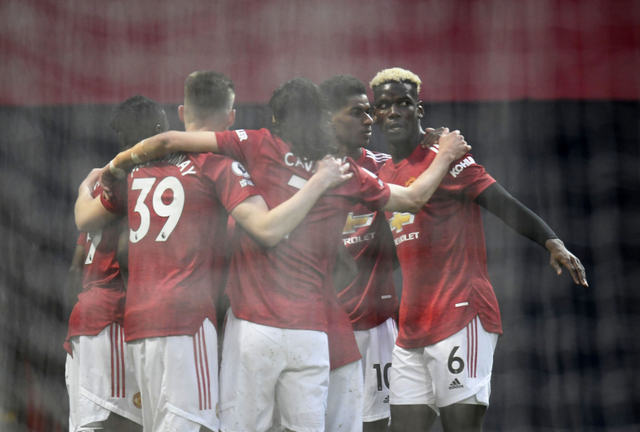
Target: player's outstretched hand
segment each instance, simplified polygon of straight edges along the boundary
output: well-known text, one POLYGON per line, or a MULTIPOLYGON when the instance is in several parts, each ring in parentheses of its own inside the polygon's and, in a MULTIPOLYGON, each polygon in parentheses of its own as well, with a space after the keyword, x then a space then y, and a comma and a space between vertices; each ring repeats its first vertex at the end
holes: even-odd
POLYGON ((423 149, 427 149, 438 143, 440 138, 443 133, 445 129, 444 127, 440 127, 436 129, 430 128, 426 128, 425 131, 426 133, 421 143, 420 144, 423 149))
POLYGON ((315 174, 312 178, 315 177, 317 181, 322 181, 326 190, 334 187, 353 177, 353 173, 349 171, 349 163, 344 163, 339 159, 329 155, 318 161, 315 174))
POLYGON ((445 127, 439 140, 439 152, 452 157, 452 161, 458 160, 471 150, 471 146, 468 145, 458 130, 451 132, 445 127))
POLYGON ((562 265, 568 269, 575 283, 588 287, 585 270, 579 259, 569 251, 567 249, 562 241, 558 239, 550 239, 545 242, 545 246, 550 253, 550 264, 559 276, 562 272, 562 265))

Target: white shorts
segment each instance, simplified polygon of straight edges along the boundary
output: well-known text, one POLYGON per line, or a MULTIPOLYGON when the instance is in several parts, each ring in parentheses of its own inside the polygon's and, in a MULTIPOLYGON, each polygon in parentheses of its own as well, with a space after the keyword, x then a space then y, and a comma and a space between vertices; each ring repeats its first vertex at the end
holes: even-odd
POLYGON ((362 357, 361 361, 364 378, 364 397, 363 422, 372 422, 390 417, 389 390, 389 372, 392 362, 392 354, 397 336, 397 325, 393 319, 389 318, 388 320, 374 328, 362 331, 355 331, 355 337, 362 357))
POLYGON ((218 382, 217 337, 215 328, 209 319, 205 320, 195 336, 171 336, 140 339, 129 343, 139 386, 141 390, 143 427, 145 432, 159 432, 178 430, 188 432, 198 432, 201 425, 214 431, 218 429, 218 382))
POLYGON ((363 396, 362 365, 360 361, 356 361, 330 371, 329 385, 327 407, 325 419, 325 431, 330 432, 355 432, 362 431, 363 396))
POLYGON ((236 318, 231 311, 227 314, 220 380, 221 421, 220 430, 227 432, 263 432, 275 424, 300 432, 323 432, 329 379, 329 362, 328 341, 326 333, 320 331, 284 329, 261 325, 236 318))
POLYGON ((393 351, 393 365, 390 376, 391 392, 390 399, 391 405, 411 405, 415 404, 428 405, 439 413, 438 407, 443 407, 456 403, 479 404, 489 407, 490 383, 493 361, 493 355, 499 334, 485 332, 477 315, 466 327, 448 338, 433 345, 416 349, 406 349, 396 346, 393 351))
POLYGON ((74 432, 88 425, 106 420, 111 412, 142 425, 142 416, 139 390, 134 374, 133 364, 129 350, 124 338, 122 327, 116 323, 112 323, 95 336, 80 336, 71 338, 72 356, 67 354, 65 376, 70 405, 69 428, 70 432, 74 432))

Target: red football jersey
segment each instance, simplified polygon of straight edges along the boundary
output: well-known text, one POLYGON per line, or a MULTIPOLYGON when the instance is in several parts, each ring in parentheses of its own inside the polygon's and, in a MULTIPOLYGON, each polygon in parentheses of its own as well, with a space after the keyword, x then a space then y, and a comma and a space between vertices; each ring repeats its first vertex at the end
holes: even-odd
MULTIPOLYGON (((472 156, 468 154, 461 159, 453 163, 439 187, 426 205, 416 214, 395 212, 386 214, 393 234, 404 280, 400 311, 398 345, 404 348, 413 348, 429 346, 450 336, 466 326, 478 314, 485 330, 496 333, 502 333, 498 304, 488 277, 485 246, 480 207, 473 201, 478 195, 495 181, 480 165, 476 164, 472 156)), ((431 164, 438 150, 437 146, 425 150, 418 146, 408 158, 395 165, 391 159, 379 171, 381 178, 390 183, 408 186, 431 164)))
MULTIPOLYGON (((342 235, 342 242, 350 252, 356 263, 358 270, 358 275, 354 281, 338 295, 339 299, 349 316, 354 330, 368 330, 381 324, 391 317, 397 318, 398 301, 396 295, 393 279, 393 239, 384 212, 373 212, 361 204, 357 204, 350 210, 342 235)), ((376 174, 382 166, 391 156, 387 154, 363 149, 362 156, 355 162, 360 166, 376 174)))
MULTIPOLYGON (((127 228, 127 218, 120 218, 104 227, 89 234, 81 233, 76 244, 85 246, 85 256, 82 281, 83 289, 78 296, 78 301, 74 307, 70 316, 68 332, 64 347, 71 354, 71 346, 69 342, 70 337, 84 335, 93 336, 98 334, 107 326, 113 322, 123 324, 125 289, 116 255, 119 236, 123 229, 127 228)), ((94 197, 102 195, 102 187, 97 183, 93 193, 94 197)))
POLYGON ((339 301, 333 292, 334 286, 330 272, 325 280, 327 293, 328 329, 328 339, 330 359, 330 370, 332 370, 361 359, 362 358, 349 318, 342 307, 339 301))
MULTIPOLYGON (((373 209, 384 207, 389 198, 389 187, 372 174, 361 169, 352 163, 353 178, 323 195, 298 227, 291 232, 288 237, 272 248, 262 247, 237 226, 236 231, 240 236, 239 250, 233 255, 227 291, 234 313, 238 318, 273 327, 327 331, 327 313, 325 305, 326 288, 324 283, 326 276, 331 273, 337 254, 337 247, 348 211, 358 201, 373 209)), ((215 134, 221 153, 240 160, 250 172, 269 207, 274 208, 295 194, 311 176, 316 163, 300 159, 291 153, 290 146, 263 128, 258 131, 237 130, 215 134)))
POLYGON ((225 157, 211 154, 183 154, 177 153, 151 163, 136 166, 128 177, 128 204, 117 195, 110 201, 103 200, 104 207, 115 213, 122 213, 128 208, 130 232, 128 293, 125 311, 124 330, 127 341, 150 337, 195 334, 206 317, 215 323, 216 318, 213 300, 219 291, 224 265, 225 235, 229 212, 248 197, 258 193, 242 165, 225 157))

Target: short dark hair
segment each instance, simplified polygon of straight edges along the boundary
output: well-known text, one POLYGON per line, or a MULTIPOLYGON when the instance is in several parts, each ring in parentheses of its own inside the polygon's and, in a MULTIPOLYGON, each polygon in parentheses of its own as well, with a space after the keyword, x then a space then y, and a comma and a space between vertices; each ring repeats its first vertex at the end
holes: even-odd
POLYGON ((184 87, 185 101, 190 106, 194 108, 194 115, 197 117, 206 117, 217 112, 231 109, 235 95, 235 89, 232 80, 222 73, 214 71, 197 71, 192 73, 186 78, 184 87))
POLYGON ((144 96, 136 95, 119 104, 115 109, 111 118, 110 127, 114 130, 119 133, 123 145, 128 148, 134 145, 140 141, 161 132, 168 130, 169 127, 165 112, 157 102, 144 96))
POLYGON ((317 85, 305 78, 295 78, 288 81, 275 90, 270 100, 269 105, 273 113, 274 121, 272 132, 291 145, 291 150, 296 156, 310 160, 318 160, 336 151, 335 141, 331 127, 324 97, 317 85))
POLYGON ((366 94, 366 87, 360 80, 352 76, 346 75, 338 75, 327 79, 320 84, 319 87, 323 94, 324 94, 329 111, 334 113, 345 107, 349 98, 355 96, 366 94))

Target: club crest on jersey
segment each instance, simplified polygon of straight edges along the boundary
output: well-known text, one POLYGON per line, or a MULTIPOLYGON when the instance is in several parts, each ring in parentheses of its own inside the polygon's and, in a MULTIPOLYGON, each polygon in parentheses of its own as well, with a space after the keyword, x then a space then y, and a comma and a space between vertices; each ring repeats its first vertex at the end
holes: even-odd
POLYGON ((246 178, 250 178, 250 176, 246 169, 243 166, 243 165, 236 161, 234 161, 231 166, 232 172, 238 176, 246 178))
POLYGON ((132 400, 133 403, 136 408, 141 409, 142 405, 141 404, 141 394, 142 393, 138 392, 133 395, 132 400))
POLYGON ((416 178, 412 176, 405 182, 405 187, 411 186, 410 185, 414 182, 415 182, 416 178))
POLYGON ((240 142, 241 142, 248 139, 248 135, 245 130, 240 129, 235 131, 237 135, 240 142))
POLYGON ((470 156, 467 156, 467 157, 454 166, 450 171, 450 174, 455 178, 466 168, 474 164, 475 164, 475 160, 470 156))

